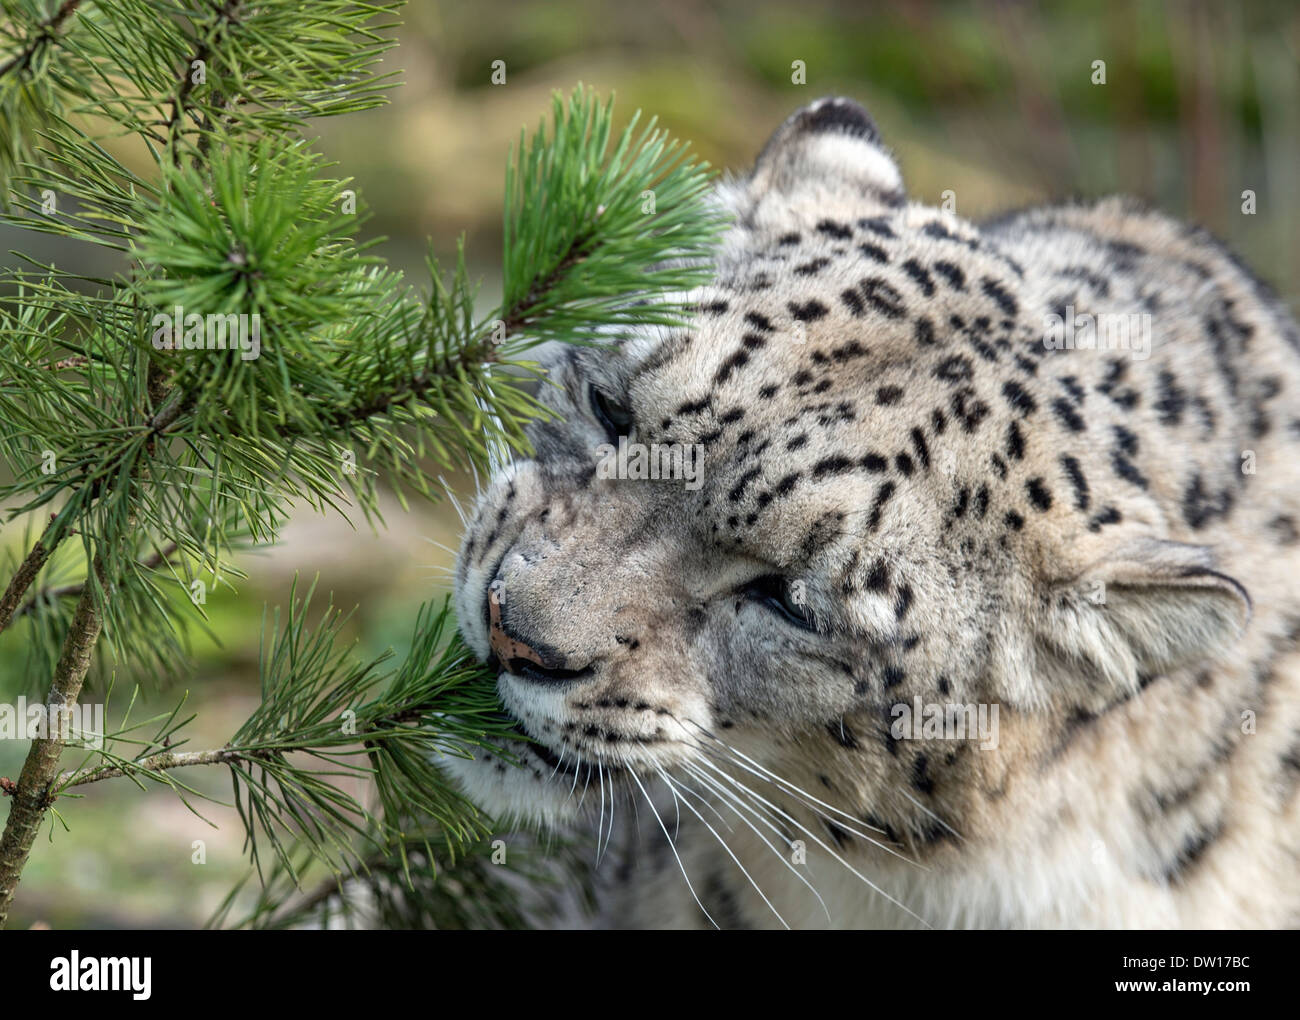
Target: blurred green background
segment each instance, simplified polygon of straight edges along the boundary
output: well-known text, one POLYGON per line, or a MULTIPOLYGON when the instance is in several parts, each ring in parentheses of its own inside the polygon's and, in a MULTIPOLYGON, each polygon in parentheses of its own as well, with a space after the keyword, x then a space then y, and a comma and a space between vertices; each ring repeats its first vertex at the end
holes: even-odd
MULTIPOLYGON (((1293 2, 981 3, 769 3, 413 2, 386 65, 404 74, 388 108, 319 124, 320 144, 372 213, 362 235, 386 238, 375 250, 420 282, 427 248, 448 257, 463 232, 485 304, 496 298, 504 162, 509 145, 547 111, 551 92, 585 82, 602 94, 615 93, 621 118, 641 107, 716 167, 744 171, 769 134, 794 108, 824 94, 843 93, 866 104, 899 159, 912 197, 936 204, 951 189, 958 213, 971 219, 1053 198, 1127 191, 1210 228, 1243 255, 1295 311, 1300 304, 1300 6, 1293 2), (1242 214, 1242 191, 1255 192, 1258 214, 1242 214), (506 84, 491 84, 492 64, 505 61, 506 84), (806 66, 806 84, 791 83, 794 61, 806 66), (1097 60, 1105 61, 1105 84, 1092 83, 1097 60)), ((357 607, 350 628, 365 655, 405 642, 418 602, 444 590, 460 523, 449 506, 413 505, 409 513, 388 499, 381 530, 302 510, 284 532, 282 544, 240 561, 249 577, 208 596, 209 625, 220 641, 196 636, 193 665, 176 684, 117 672, 114 704, 120 706, 137 682, 146 690, 141 715, 169 709, 187 689, 192 750, 223 744, 253 708, 262 606, 284 602, 295 573, 312 578, 344 608, 357 607)), ((59 802, 71 833, 58 828, 32 852, 11 925, 179 927, 201 924, 247 867, 234 809, 213 804, 202 809, 215 828, 194 816, 168 790, 142 792, 123 779, 86 787, 84 799, 59 802), (205 841, 206 864, 193 863, 195 839, 205 841)), ((0 227, 0 247, 88 272, 115 272, 96 251, 0 227)), ((43 691, 48 678, 27 670, 21 621, 0 638, 0 684, 6 701, 43 691)), ((222 798, 230 793, 225 772, 192 770, 186 780, 222 798)), ((0 775, 17 776, 26 745, 0 741, 0 775)), ((23 518, 0 530, 0 546, 14 553, 25 544, 23 518)), ((450 477, 453 488, 470 494, 470 480, 450 477)))

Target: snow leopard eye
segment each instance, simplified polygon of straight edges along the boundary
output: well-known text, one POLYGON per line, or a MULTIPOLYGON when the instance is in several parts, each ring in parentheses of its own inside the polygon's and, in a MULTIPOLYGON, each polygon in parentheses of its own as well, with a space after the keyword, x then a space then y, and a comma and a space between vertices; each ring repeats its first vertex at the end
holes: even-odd
POLYGON ((633 422, 633 414, 627 405, 616 402, 602 393, 593 385, 589 385, 589 396, 592 412, 597 421, 605 430, 611 442, 616 443, 619 437, 629 435, 633 422))
POLYGON ((742 591, 745 596, 763 605, 802 629, 813 631, 817 629, 809 608, 803 583, 775 575, 767 575, 749 582, 742 591))

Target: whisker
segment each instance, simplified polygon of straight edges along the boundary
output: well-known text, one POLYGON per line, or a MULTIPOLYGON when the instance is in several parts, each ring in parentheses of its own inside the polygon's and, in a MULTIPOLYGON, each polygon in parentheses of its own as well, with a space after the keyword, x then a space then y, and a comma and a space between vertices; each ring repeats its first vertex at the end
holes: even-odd
POLYGON ((722 837, 717 832, 694 808, 684 797, 678 798, 676 789, 672 782, 662 768, 658 768, 658 772, 668 787, 674 798, 674 803, 684 805, 703 824, 708 828, 718 842, 740 869, 750 884, 785 928, 789 930, 790 926, 785 920, 722 837))
POLYGON ((598 762, 597 765, 600 788, 600 814, 598 820, 597 843, 597 854, 596 861, 598 866, 602 858, 603 852, 601 844, 601 839, 603 834, 603 830, 605 810, 605 791, 604 772, 603 765, 598 762))
POLYGON ((460 520, 463 529, 467 529, 469 525, 469 521, 458 496, 443 476, 439 475, 436 480, 441 484, 448 499, 460 520))
POLYGON ((679 775, 674 779, 683 793, 689 793, 697 799, 701 805, 708 809, 729 832, 735 831, 721 814, 708 800, 705 796, 686 783, 679 775))
POLYGON ((813 894, 826 914, 828 923, 834 922, 823 898, 816 888, 773 843, 768 840, 740 810, 741 806, 753 813, 756 818, 784 839, 782 831, 756 808, 743 802, 739 796, 726 789, 688 764, 686 768, 696 778, 714 791, 726 802, 730 802, 731 810, 773 853, 793 875, 801 881, 813 894))
POLYGON ((847 830, 883 849, 919 867, 923 866, 898 853, 887 845, 857 831, 856 827, 860 826, 883 835, 885 831, 862 821, 841 809, 822 800, 796 784, 776 774, 696 723, 701 732, 752 767, 748 768, 738 760, 734 762, 749 771, 753 772, 773 784, 802 799, 811 806, 813 804, 832 812, 851 823, 852 828, 841 825, 847 830))
MULTIPOLYGON (((847 832, 884 851, 923 870, 929 870, 925 866, 901 853, 893 847, 876 839, 860 830, 859 826, 877 832, 882 830, 859 821, 841 810, 823 802, 800 787, 755 763, 756 768, 751 768, 742 761, 719 755, 723 760, 736 765, 794 797, 817 816, 835 824, 847 832), (823 806, 851 822, 847 824, 837 819, 831 819, 814 805, 823 806)), ((706 755, 712 756, 717 753, 696 745, 706 755)), ((722 742, 717 742, 738 754, 742 754, 722 742)))
POLYGON ((918 801, 904 790, 898 790, 910 801, 951 833, 956 838, 964 842, 964 838, 948 823, 937 814, 918 801))
MULTIPOLYGON (((844 867, 875 892, 928 928, 932 926, 926 921, 891 895, 887 893, 855 868, 840 854, 794 817, 774 806, 772 807, 803 832, 814 842, 825 850, 844 867)), ((705 758, 700 758, 700 762, 715 771, 727 781, 739 786, 738 782, 726 772, 705 758)), ((750 794, 761 799, 754 791, 750 790, 750 794)))
POLYGON ((427 536, 420 536, 423 541, 440 549, 449 554, 454 560, 458 555, 458 551, 437 540, 427 536))
POLYGON ((557 759, 556 764, 550 776, 547 778, 546 782, 551 782, 559 771, 561 767, 566 749, 565 747, 561 746, 557 759))
MULTIPOLYGON (((592 770, 589 764, 586 770, 586 780, 584 783, 583 792, 579 797, 578 804, 579 810, 585 801, 585 798, 589 788, 592 770)), ((569 798, 572 799, 572 790, 569 798)), ((575 776, 575 789, 576 787, 576 774, 575 776)))
POLYGON ((715 929, 722 930, 706 909, 696 893, 676 846, 653 803, 640 780, 630 769, 626 772, 640 789, 666 838, 689 890, 696 904, 709 922, 715 929))

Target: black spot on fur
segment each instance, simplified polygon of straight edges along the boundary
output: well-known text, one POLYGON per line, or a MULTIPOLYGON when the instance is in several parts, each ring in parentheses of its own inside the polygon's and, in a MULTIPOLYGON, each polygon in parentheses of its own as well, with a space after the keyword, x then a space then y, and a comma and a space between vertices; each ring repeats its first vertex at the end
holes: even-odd
POLYGON ((831 260, 826 257, 818 257, 795 267, 793 271, 796 275, 805 276, 817 275, 825 266, 829 265, 831 260))
POLYGON ((1118 523, 1122 520, 1122 516, 1119 510, 1112 506, 1107 506, 1097 513, 1089 522, 1089 530, 1093 532, 1099 532, 1103 526, 1118 523))
POLYGON ((1034 507, 1043 513, 1052 507, 1052 496, 1041 477, 1035 477, 1027 480, 1026 487, 1029 498, 1034 507))
POLYGON ((1214 520, 1227 517, 1232 508, 1234 497, 1232 490, 1226 488, 1214 493, 1207 491, 1201 474, 1197 472, 1189 482, 1185 490, 1183 500, 1183 517, 1191 527, 1198 530, 1214 520))
POLYGON ((820 302, 814 299, 801 304, 796 302, 788 302, 787 307, 795 319, 805 322, 815 321, 824 317, 828 312, 828 308, 820 302))
POLYGON ((735 352, 719 367, 714 376, 714 384, 719 385, 726 382, 734 373, 749 362, 749 353, 743 349, 735 352))
POLYGON ((820 480, 828 475, 844 473, 853 469, 855 462, 847 457, 836 455, 819 460, 813 467, 812 476, 814 480, 820 480))
POLYGON ((761 474, 761 468, 755 467, 745 472, 729 492, 728 496, 729 502, 736 503, 741 499, 745 490, 750 483, 761 474))
POLYGON ((892 481, 887 481, 882 484, 877 492, 870 509, 868 520, 868 526, 871 531, 875 531, 880 525, 884 506, 892 496, 897 488, 892 481))
POLYGON ((874 262, 881 264, 888 264, 890 260, 888 255, 884 248, 876 244, 870 242, 866 242, 859 245, 858 248, 862 255, 874 262))
POLYGON ((1274 533, 1279 544, 1285 546, 1293 545, 1300 541, 1300 530, 1294 517, 1287 515, 1281 515, 1269 521, 1269 527, 1274 533))
POLYGON ((990 412, 988 405, 978 398, 972 388, 964 387, 953 394, 951 401, 951 408, 955 416, 961 421, 966 433, 973 433, 982 421, 990 412))
POLYGON ((821 233, 838 240, 847 240, 852 238, 853 233, 851 228, 844 224, 828 219, 824 219, 818 222, 816 229, 821 233))
POLYGON ((1066 391, 1074 403, 1079 406, 1082 406, 1086 397, 1086 392, 1074 376, 1064 376, 1057 380, 1066 391))
POLYGON ((928 757, 924 754, 918 754, 913 763, 912 769, 911 784, 917 790, 925 794, 932 794, 934 787, 934 780, 928 776, 928 757))
POLYGON ((1078 460, 1069 454, 1060 456, 1060 462, 1073 488, 1075 496, 1074 503, 1075 509, 1082 511, 1087 511, 1090 501, 1088 484, 1078 460))
POLYGON ((890 227, 888 217, 859 218, 857 225, 879 236, 890 239, 898 237, 890 227))
POLYGON ((864 356, 868 353, 858 340, 852 340, 831 350, 831 357, 835 362, 843 364, 855 358, 864 356))
POLYGON ((1097 390, 1107 396, 1118 406, 1126 410, 1131 410, 1136 407, 1140 400, 1140 395, 1133 388, 1121 385, 1127 373, 1127 363, 1121 359, 1114 359, 1108 363, 1106 378, 1096 386, 1097 390))
POLYGON ((1179 386, 1173 373, 1166 369, 1160 372, 1158 384, 1158 396, 1155 406, 1159 414, 1160 423, 1167 426, 1174 426, 1180 424, 1187 401, 1187 396, 1184 390, 1179 386))
POLYGON ((1081 432, 1086 430, 1086 425, 1083 419, 1069 402, 1062 398, 1055 398, 1051 406, 1063 424, 1072 431, 1081 432))
POLYGON ((1017 421, 1013 420, 1008 424, 1006 445, 1007 455, 1014 460, 1022 460, 1025 452, 1025 444, 1024 437, 1017 421))
POLYGON ((1036 410, 1037 404, 1029 393, 1018 383, 1013 380, 1008 380, 1003 384, 1002 392, 1009 405, 1022 416, 1027 416, 1036 410))
POLYGON ((1129 458, 1136 455, 1138 447, 1138 438, 1133 432, 1124 426, 1112 426, 1116 439, 1116 445, 1112 453, 1112 466, 1118 476, 1144 490, 1148 488, 1149 481, 1129 458))
POLYGON ((1013 317, 1018 314, 1018 304, 1015 300, 1002 286, 999 282, 989 277, 984 277, 981 282, 981 288, 985 295, 993 299, 1006 316, 1013 317))
POLYGON ((923 468, 928 470, 931 462, 929 450, 923 431, 918 427, 913 427, 910 433, 915 450, 923 468))
POLYGON ((1199 862, 1208 848, 1217 840, 1224 830, 1223 821, 1219 820, 1216 824, 1198 829, 1187 837, 1176 857, 1165 869, 1165 878, 1172 884, 1181 884, 1186 881, 1188 872, 1199 862))
POLYGON ((905 312, 901 294, 887 281, 879 277, 867 277, 860 282, 859 287, 867 303, 875 310, 891 318, 901 318, 905 312))
POLYGON ((951 355, 943 360, 934 368, 933 373, 935 377, 943 381, 954 384, 972 379, 974 368, 973 364, 969 358, 963 355, 951 355))
POLYGON ((929 297, 934 294, 935 288, 933 279, 928 271, 914 258, 910 258, 901 265, 905 272, 914 280, 924 296, 929 297))
POLYGON ((957 236, 951 232, 938 220, 928 222, 922 229, 922 233, 928 236, 940 239, 958 240, 957 236))
POLYGON ((864 590, 878 592, 888 591, 889 586, 889 567, 883 559, 878 558, 873 563, 864 580, 864 590))
POLYGON ((779 498, 788 495, 793 489, 801 476, 801 472, 793 472, 780 479, 772 489, 772 495, 779 498))
POLYGON ((933 265, 934 271, 945 277, 953 288, 959 291, 965 291, 965 275, 959 267, 947 260, 938 260, 933 265))

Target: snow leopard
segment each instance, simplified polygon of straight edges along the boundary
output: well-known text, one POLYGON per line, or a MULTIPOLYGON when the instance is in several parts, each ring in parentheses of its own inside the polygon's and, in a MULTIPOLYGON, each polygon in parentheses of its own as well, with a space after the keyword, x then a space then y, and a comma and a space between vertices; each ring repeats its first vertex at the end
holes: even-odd
POLYGON ((494 817, 586 834, 601 895, 596 925, 621 928, 1234 928, 1300 924, 1300 334, 1275 294, 1209 234, 1128 197, 1067 201, 976 222, 912 197, 871 115, 855 101, 829 97, 798 110, 775 131, 748 174, 721 178, 710 200, 729 218, 704 287, 689 294, 689 325, 638 329, 603 347, 551 344, 540 399, 554 415, 529 427, 533 452, 499 468, 479 495, 454 568, 454 603, 466 643, 499 673, 499 696, 521 739, 450 764, 465 793, 494 817), (684 451, 694 477, 611 477, 602 460, 617 446, 684 451))

